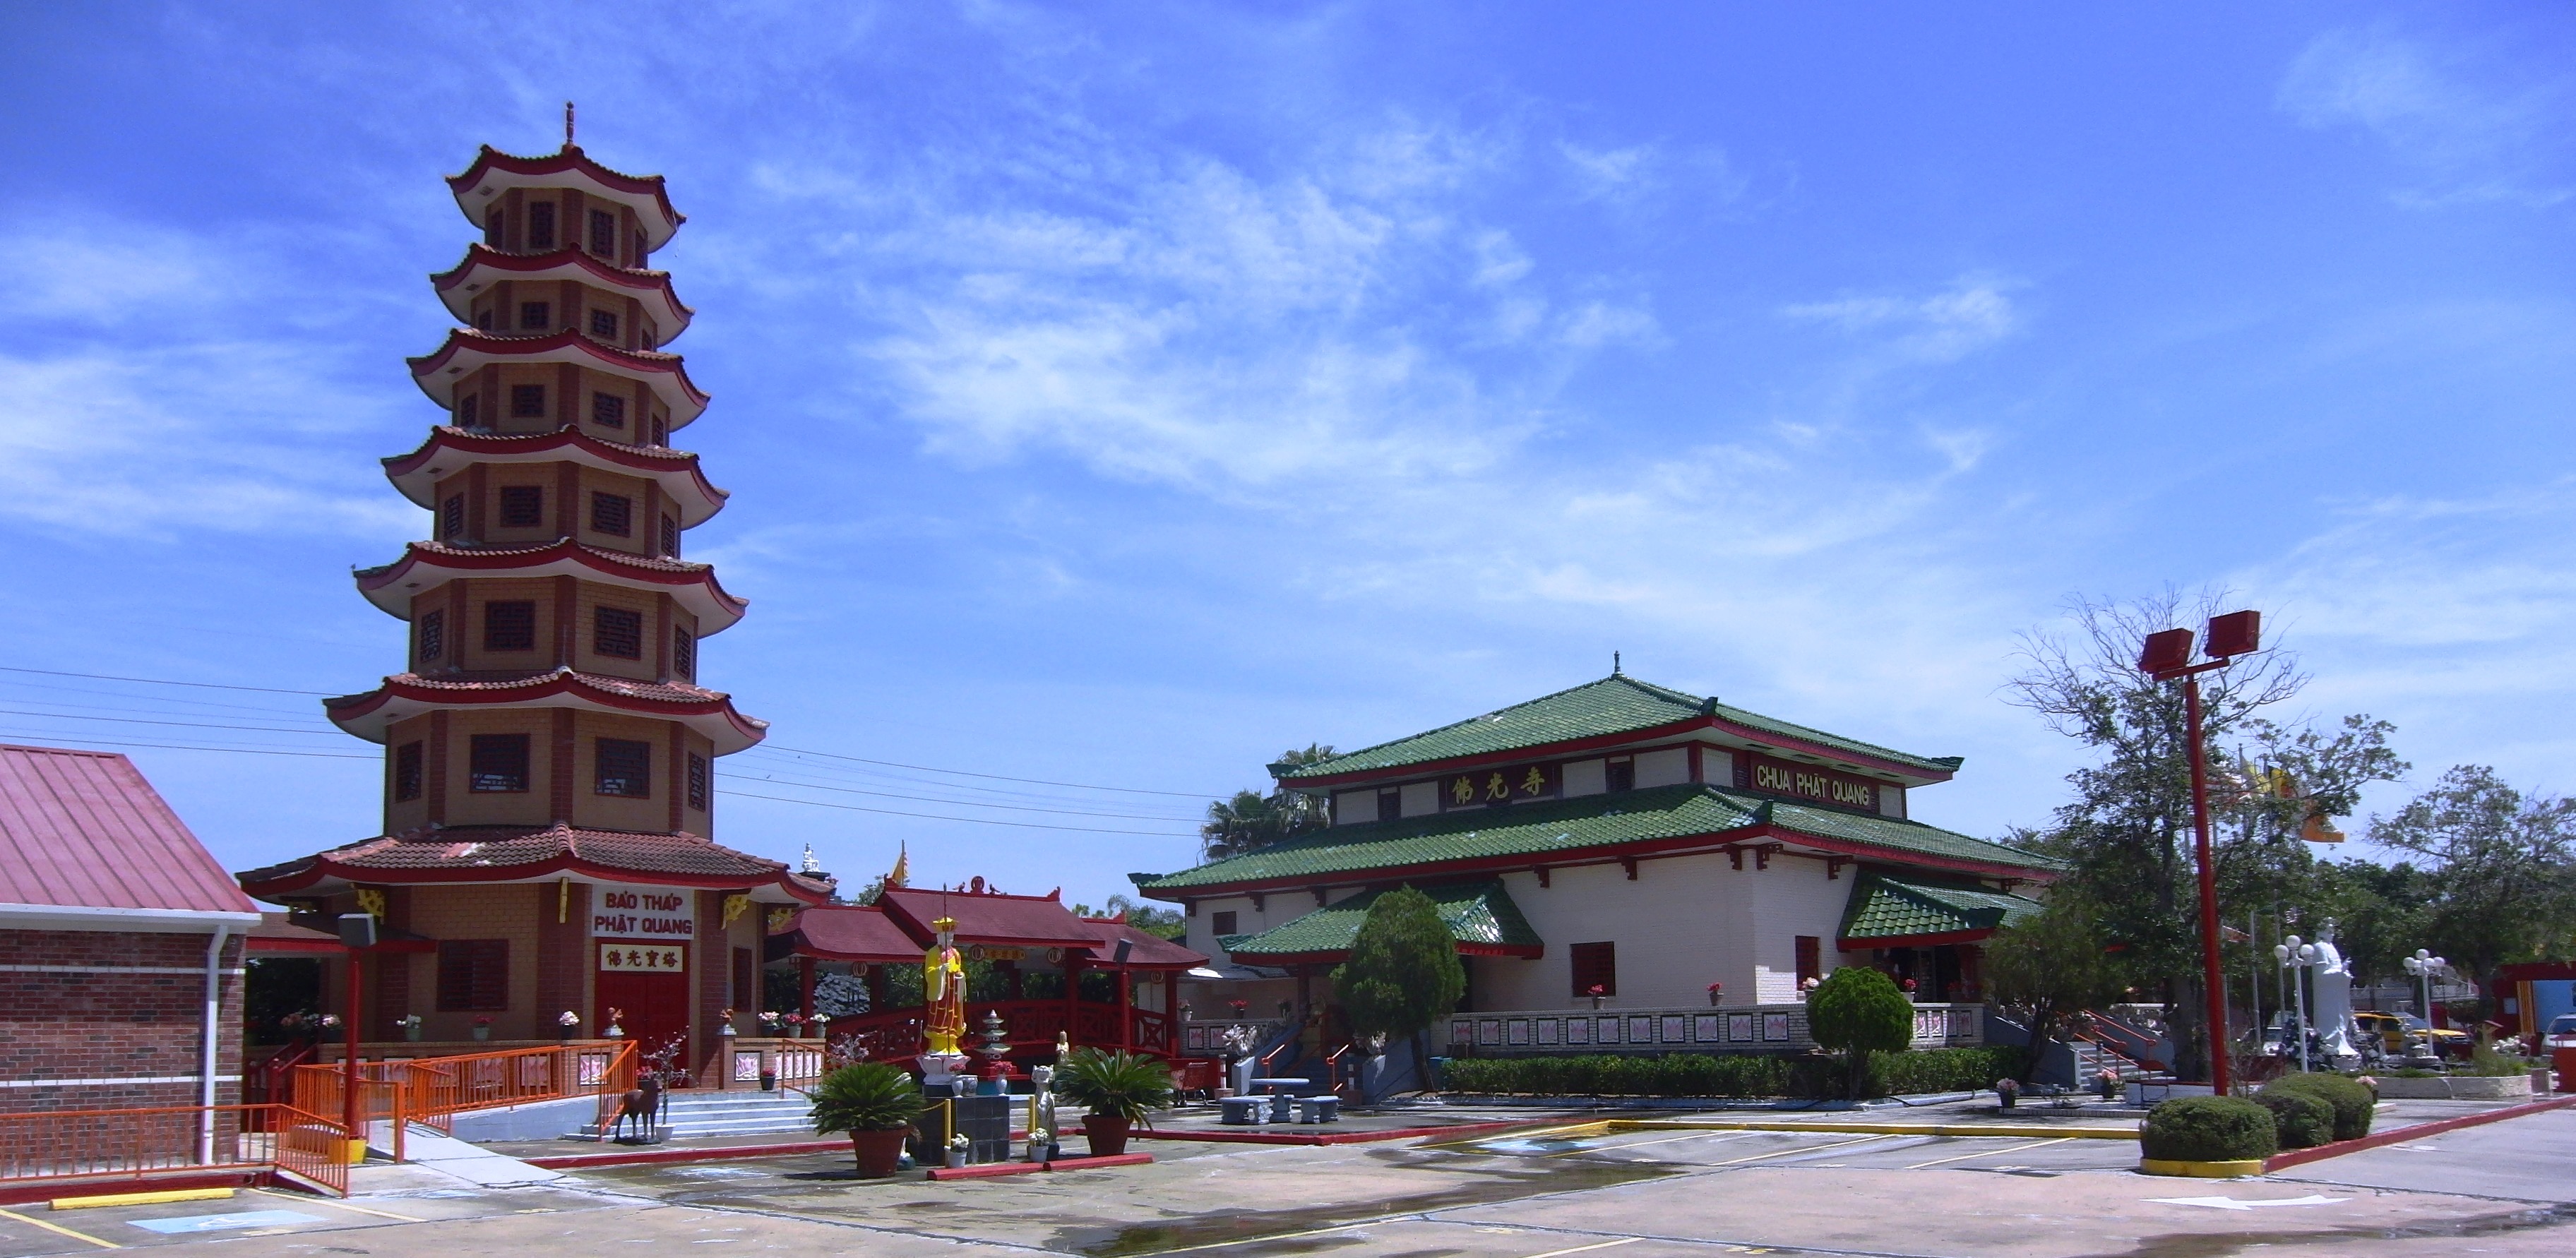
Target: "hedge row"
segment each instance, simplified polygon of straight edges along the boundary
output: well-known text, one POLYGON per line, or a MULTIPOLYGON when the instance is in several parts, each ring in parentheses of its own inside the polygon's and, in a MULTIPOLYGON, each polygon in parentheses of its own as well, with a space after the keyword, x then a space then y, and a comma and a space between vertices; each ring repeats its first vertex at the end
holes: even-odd
MULTIPOLYGON (((1441 1066, 1441 1086, 1446 1091, 1501 1095, 1838 1098, 1845 1095, 1843 1067, 1838 1057, 1672 1054, 1659 1056, 1584 1055, 1512 1058, 1452 1058, 1441 1066)), ((2018 1071, 2021 1049, 1989 1046, 1872 1055, 1869 1095, 1911 1094, 1978 1089, 2018 1071)))

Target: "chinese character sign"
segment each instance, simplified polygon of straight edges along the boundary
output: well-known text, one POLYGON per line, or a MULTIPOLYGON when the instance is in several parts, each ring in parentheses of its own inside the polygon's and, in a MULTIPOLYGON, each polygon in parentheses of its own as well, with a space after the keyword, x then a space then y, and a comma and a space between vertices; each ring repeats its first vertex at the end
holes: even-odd
POLYGON ((1561 765, 1552 762, 1453 772, 1442 779, 1440 786, 1441 805, 1446 810, 1496 806, 1525 801, 1556 798, 1562 790, 1561 765))
POLYGON ((671 945, 651 946, 636 944, 611 943, 598 945, 598 969, 603 972, 624 973, 661 973, 680 974, 686 971, 686 948, 671 945))

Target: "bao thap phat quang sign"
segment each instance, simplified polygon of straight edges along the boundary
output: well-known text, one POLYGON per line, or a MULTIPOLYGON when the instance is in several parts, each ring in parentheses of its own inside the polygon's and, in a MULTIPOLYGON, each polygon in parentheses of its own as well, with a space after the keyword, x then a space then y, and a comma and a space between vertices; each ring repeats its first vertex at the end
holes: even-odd
POLYGON ((1878 811, 1877 784, 1867 779, 1758 755, 1746 755, 1746 776, 1741 784, 1760 791, 1795 796, 1843 807, 1871 811, 1878 811))
POLYGON ((689 889, 643 884, 595 884, 593 888, 590 933, 595 938, 685 940, 694 937, 695 922, 689 889))

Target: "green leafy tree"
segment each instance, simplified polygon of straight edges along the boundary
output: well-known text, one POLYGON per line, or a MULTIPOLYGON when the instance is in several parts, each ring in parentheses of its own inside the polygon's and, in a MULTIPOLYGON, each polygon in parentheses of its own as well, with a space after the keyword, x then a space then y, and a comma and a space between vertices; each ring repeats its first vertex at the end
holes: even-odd
MULTIPOLYGON (((2026 670, 2008 686, 2012 702, 2037 712, 2052 728, 2091 747, 2099 759, 2068 776, 2075 795, 2033 845, 2071 863, 2069 886, 2085 895, 2129 985, 2165 1005, 2180 1046, 2184 1077, 2207 1078, 2211 1037, 2203 1019, 2187 729, 2183 688, 2145 676, 2134 663, 2147 634, 2176 626, 2196 626, 2235 600, 2219 590, 2192 597, 2169 591, 2128 603, 2079 599, 2070 605, 2071 634, 2025 636, 2026 670)), ((2214 837, 2218 842, 2222 921, 2268 906, 2308 887, 2314 861, 2295 833, 2311 808, 2344 809, 2367 782, 2388 780, 2406 767, 2386 750, 2388 726, 2365 717, 2346 717, 2341 733, 2329 736, 2266 722, 2257 714, 2296 695, 2306 682, 2293 657, 2274 646, 2202 675, 2204 751, 2210 763, 2214 837), (2271 767, 2289 766, 2308 802, 2269 795, 2228 751, 2251 738, 2271 767)))
MULTIPOLYGON (((1254 851, 1329 825, 1326 797, 1282 788, 1265 795, 1251 790, 1237 791, 1232 797, 1211 802, 1201 829, 1203 859, 1214 861, 1254 851)), ((1289 750, 1268 767, 1275 775, 1331 759, 1337 754, 1330 745, 1310 744, 1306 748, 1289 750)))
POLYGON ((1107 900, 1105 908, 1097 910, 1078 902, 1071 906, 1071 911, 1081 917, 1112 917, 1125 913, 1128 924, 1147 933, 1166 939, 1179 940, 1185 935, 1186 919, 1181 911, 1135 900, 1124 894, 1114 894, 1107 900))
POLYGON ((1456 1009, 1465 988, 1465 975, 1450 931, 1432 899, 1407 885, 1379 896, 1370 906, 1355 939, 1350 956, 1330 977, 1356 1037, 1412 1037, 1418 1061, 1429 1063, 1422 1033, 1456 1009))
POLYGON ((2484 977, 2502 963, 2566 954, 2576 942, 2576 799, 2522 794, 2483 766, 2455 767, 2391 818, 2372 817, 2369 834, 2373 842, 2424 858, 2437 897, 2424 908, 2421 924, 2433 946, 2467 974, 2484 977))
POLYGON ((2024 1054, 2019 1078, 2027 1082, 2043 1061, 2042 1049, 2064 1029, 2075 1014, 2118 999, 2124 975, 2107 953, 2094 905, 2078 888, 2066 887, 2050 892, 2044 910, 1995 935, 1988 945, 1982 967, 1990 999, 2023 1022, 2031 1034, 2031 1051, 2024 1054))
POLYGON ((1914 1006, 1888 976, 1872 968, 1848 965, 1832 972, 1810 992, 1807 1001, 1810 1034, 1821 1047, 1842 1054, 1848 1074, 1848 1096, 1854 1100, 1863 1099, 1868 1087, 1870 1058, 1873 1053, 1905 1051, 1912 1042, 1914 1006))

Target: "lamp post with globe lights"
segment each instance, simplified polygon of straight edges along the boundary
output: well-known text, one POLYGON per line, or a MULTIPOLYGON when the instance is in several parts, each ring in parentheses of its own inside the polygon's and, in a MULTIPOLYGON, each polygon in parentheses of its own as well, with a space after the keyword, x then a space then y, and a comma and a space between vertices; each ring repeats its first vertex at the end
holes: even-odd
POLYGON ((2293 1036, 2292 1054, 2298 1070, 2304 1073, 2307 1069, 2307 1020, 2305 1010, 2302 971, 2313 963, 2317 954, 2313 945, 2302 942, 2298 936, 2292 935, 2274 947, 2273 952, 2279 965, 2287 972, 2282 987, 2290 996, 2293 1036))
POLYGON ((2430 986, 2435 976, 2447 968, 2449 964, 2445 958, 2431 954, 2428 950, 2419 948, 2414 954, 2404 959, 2402 964, 2407 973, 2419 978, 2422 1015, 2426 1030, 2426 1048, 2430 1054, 2435 1047, 2432 1034, 2434 1029, 2433 1012, 2430 995, 2430 986))

